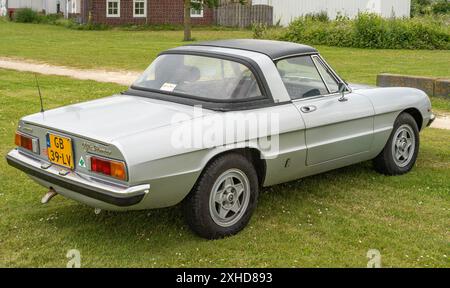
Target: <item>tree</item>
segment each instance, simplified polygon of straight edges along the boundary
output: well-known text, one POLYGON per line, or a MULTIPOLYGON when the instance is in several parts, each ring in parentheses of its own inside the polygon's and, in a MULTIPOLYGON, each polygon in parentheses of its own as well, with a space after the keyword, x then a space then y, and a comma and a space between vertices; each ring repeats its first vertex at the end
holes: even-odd
MULTIPOLYGON (((191 9, 202 9, 205 7, 211 8, 215 8, 219 6, 219 4, 224 1, 216 0, 183 0, 184 2, 184 41, 191 41, 192 39, 191 32, 192 28, 191 19, 191 9)), ((228 2, 235 2, 243 4, 245 4, 246 0, 228 0, 228 2)))

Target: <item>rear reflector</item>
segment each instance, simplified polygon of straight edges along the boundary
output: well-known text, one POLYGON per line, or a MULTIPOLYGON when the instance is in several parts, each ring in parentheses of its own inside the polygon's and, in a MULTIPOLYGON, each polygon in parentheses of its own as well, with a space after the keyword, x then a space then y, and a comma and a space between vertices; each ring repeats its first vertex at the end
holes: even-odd
POLYGON ((38 153, 39 151, 38 139, 16 132, 15 137, 15 144, 20 147, 24 148, 35 153, 38 153))
POLYGON ((91 171, 93 171, 99 173, 116 178, 122 180, 126 180, 126 168, 124 163, 123 162, 111 160, 103 158, 100 158, 93 156, 91 157, 90 158, 90 165, 91 171))

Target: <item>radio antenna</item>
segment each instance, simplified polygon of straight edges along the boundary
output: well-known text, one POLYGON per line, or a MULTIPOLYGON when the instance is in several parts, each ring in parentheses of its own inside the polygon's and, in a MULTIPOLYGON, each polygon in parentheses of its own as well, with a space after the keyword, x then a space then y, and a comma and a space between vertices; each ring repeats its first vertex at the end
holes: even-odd
POLYGON ((43 113, 44 112, 43 103, 41 92, 38 80, 37 74, 33 74, 35 75, 36 85, 38 90, 40 101, 41 111, 39 112, 43 113))

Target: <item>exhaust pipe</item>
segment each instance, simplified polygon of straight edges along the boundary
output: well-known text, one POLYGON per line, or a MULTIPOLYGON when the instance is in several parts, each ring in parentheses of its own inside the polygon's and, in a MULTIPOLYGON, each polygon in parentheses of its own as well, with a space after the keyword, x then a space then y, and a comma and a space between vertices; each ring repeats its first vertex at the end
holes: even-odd
POLYGON ((49 202, 52 198, 58 194, 53 188, 50 188, 48 192, 42 197, 41 202, 42 204, 46 204, 49 203, 49 202))

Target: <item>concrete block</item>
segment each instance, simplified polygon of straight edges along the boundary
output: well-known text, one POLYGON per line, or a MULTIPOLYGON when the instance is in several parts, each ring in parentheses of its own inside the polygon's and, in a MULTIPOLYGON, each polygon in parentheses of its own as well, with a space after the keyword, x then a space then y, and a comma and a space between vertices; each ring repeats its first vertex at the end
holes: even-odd
POLYGON ((450 79, 436 79, 435 83, 434 96, 438 96, 447 97, 450 99, 450 79))
POLYGON ((423 91, 430 96, 434 95, 435 78, 423 77, 410 76, 391 74, 379 74, 377 77, 377 86, 382 87, 410 87, 419 89, 423 91))

